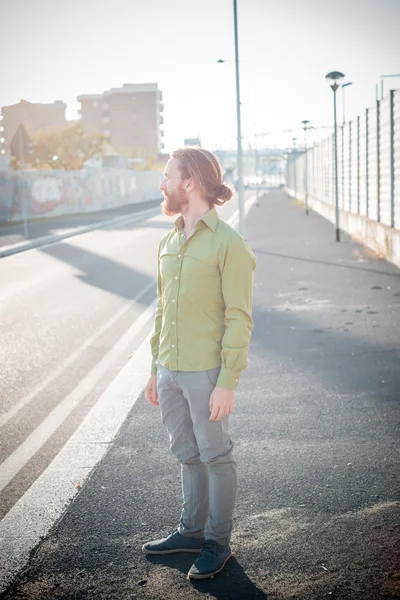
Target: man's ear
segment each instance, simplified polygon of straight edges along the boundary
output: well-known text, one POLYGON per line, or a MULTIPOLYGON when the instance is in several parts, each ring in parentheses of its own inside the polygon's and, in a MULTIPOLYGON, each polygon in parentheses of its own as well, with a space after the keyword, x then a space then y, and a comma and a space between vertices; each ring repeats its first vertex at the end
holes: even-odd
POLYGON ((196 183, 193 177, 192 177, 187 180, 186 181, 186 192, 190 192, 194 190, 196 186, 196 183))

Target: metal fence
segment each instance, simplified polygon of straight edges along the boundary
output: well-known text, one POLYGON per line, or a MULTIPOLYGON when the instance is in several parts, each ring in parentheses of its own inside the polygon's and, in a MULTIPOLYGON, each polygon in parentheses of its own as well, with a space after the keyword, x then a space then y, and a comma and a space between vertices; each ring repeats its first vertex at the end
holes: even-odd
MULTIPOLYGON (((341 210, 360 215, 393 228, 400 229, 400 90, 392 90, 388 96, 376 102, 375 106, 365 110, 364 114, 352 121, 338 127, 338 186, 339 206, 341 210)), ((333 205, 335 201, 334 134, 304 152, 291 152, 286 159, 285 184, 290 195, 303 200, 307 188, 310 205, 316 200, 333 205)))
POLYGON ((0 222, 20 220, 27 218, 43 217, 80 212, 88 212, 117 207, 132 203, 161 198, 161 193, 158 187, 162 177, 161 172, 151 171, 135 171, 126 169, 104 168, 89 168, 75 171, 8 171, 0 172, 0 222))

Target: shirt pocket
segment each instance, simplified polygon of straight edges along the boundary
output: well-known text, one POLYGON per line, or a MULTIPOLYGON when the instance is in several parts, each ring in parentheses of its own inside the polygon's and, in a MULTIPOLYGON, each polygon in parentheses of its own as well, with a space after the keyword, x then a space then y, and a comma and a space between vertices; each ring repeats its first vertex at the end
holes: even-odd
POLYGON ((182 267, 181 274, 181 279, 182 291, 189 297, 196 299, 207 299, 212 302, 221 295, 221 275, 218 265, 213 261, 196 258, 186 254, 182 267))

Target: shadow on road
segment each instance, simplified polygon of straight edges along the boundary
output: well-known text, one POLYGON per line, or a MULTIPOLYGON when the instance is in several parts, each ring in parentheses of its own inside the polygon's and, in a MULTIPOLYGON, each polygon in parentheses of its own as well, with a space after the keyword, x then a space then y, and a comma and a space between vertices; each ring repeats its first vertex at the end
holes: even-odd
MULTIPOLYGON (((265 600, 268 598, 267 594, 255 585, 251 580, 234 556, 229 561, 224 570, 213 578, 205 580, 189 580, 191 585, 199 592, 220 600, 265 600)), ((183 555, 165 556, 146 555, 146 559, 153 565, 162 565, 170 569, 175 569, 186 575, 194 561, 193 556, 183 555)))

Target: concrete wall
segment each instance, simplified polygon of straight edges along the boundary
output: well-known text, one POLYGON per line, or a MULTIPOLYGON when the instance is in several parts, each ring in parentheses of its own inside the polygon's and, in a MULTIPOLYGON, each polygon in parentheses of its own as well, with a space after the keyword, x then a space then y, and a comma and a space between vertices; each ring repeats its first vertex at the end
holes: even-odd
POLYGON ((158 187, 162 179, 162 174, 155 171, 138 171, 119 169, 100 169, 88 168, 75 171, 30 171, 20 172, 14 171, 0 172, 0 222, 20 220, 24 218, 46 217, 64 214, 96 211, 159 198, 163 199, 158 187))

